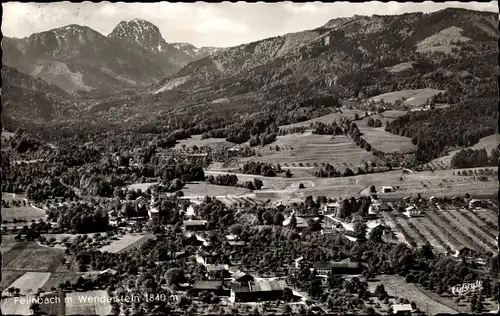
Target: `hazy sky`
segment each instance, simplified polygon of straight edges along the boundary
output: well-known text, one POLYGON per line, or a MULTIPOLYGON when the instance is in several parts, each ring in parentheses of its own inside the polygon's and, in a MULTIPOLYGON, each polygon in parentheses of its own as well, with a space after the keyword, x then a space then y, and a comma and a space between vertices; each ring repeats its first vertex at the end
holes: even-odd
POLYGON ((390 15, 416 11, 431 12, 448 7, 459 7, 476 10, 498 12, 498 1, 461 3, 457 2, 435 3, 431 2, 417 3, 400 3, 396 2, 384 3, 375 1, 363 3, 351 3, 347 2, 329 3, 314 2, 308 3, 293 3, 289 2, 273 3, 256 3, 251 4, 243 2, 233 3, 227 2, 214 4, 201 2, 191 3, 170 3, 166 2, 150 3, 111 3, 107 2, 95 3, 88 2, 80 3, 61 2, 44 4, 38 3, 20 3, 16 2, 2 3, 3 10, 2 31, 5 36, 16 37, 24 37, 36 32, 44 31, 71 24, 86 25, 107 36, 120 21, 138 18, 150 21, 158 26, 166 42, 188 42, 196 46, 233 46, 283 34, 310 29, 323 25, 330 19, 355 15, 390 15))

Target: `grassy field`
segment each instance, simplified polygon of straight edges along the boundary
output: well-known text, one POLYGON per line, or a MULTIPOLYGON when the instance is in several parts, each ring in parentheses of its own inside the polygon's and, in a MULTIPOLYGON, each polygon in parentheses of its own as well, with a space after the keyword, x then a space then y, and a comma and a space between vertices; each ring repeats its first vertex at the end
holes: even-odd
MULTIPOLYGON (((485 148, 489 155, 492 149, 497 148, 498 144, 500 144, 500 135, 494 134, 483 138, 476 144, 469 147, 465 147, 475 150, 481 149, 485 148)), ((453 150, 446 155, 435 159, 426 165, 432 166, 437 169, 451 169, 451 160, 456 153, 460 151, 460 149, 456 150, 453 150)))
POLYGON ((394 73, 400 72, 408 70, 413 69, 413 63, 411 62, 405 62, 389 67, 385 67, 384 69, 389 72, 394 73))
POLYGON ((448 299, 435 297, 436 295, 426 290, 422 289, 417 285, 412 283, 407 283, 404 278, 398 275, 379 275, 376 282, 369 282, 369 291, 374 292, 377 285, 382 284, 384 285, 385 289, 390 296, 406 298, 411 302, 415 302, 417 306, 421 311, 428 312, 428 315, 434 315, 438 313, 457 313, 456 309, 448 307, 454 305, 453 301, 448 299))
POLYGON ((393 110, 389 110, 382 113, 375 113, 369 116, 365 116, 365 111, 357 110, 351 110, 342 108, 342 113, 333 113, 315 118, 302 122, 286 125, 280 126, 280 129, 285 129, 293 127, 298 127, 302 126, 309 129, 310 124, 314 124, 316 122, 320 122, 326 124, 331 123, 334 121, 338 121, 342 118, 346 117, 353 120, 354 116, 357 113, 361 119, 355 121, 356 125, 361 128, 362 127, 367 127, 367 123, 370 117, 374 120, 379 119, 385 125, 386 122, 389 122, 407 113, 406 111, 393 110))
POLYGON ((10 286, 16 280, 24 274, 26 273, 25 271, 13 270, 8 270, 2 269, 2 279, 0 283, 0 292, 2 292, 10 286))
POLYGON ((140 234, 125 234, 127 235, 120 236, 118 240, 114 240, 108 245, 104 246, 99 249, 100 251, 105 252, 116 253, 124 251, 129 247, 133 247, 137 245, 141 242, 146 241, 151 236, 140 234))
POLYGON ((107 291, 101 290, 94 290, 96 291, 78 292, 66 293, 66 315, 111 315, 111 305, 107 299, 109 296, 107 291))
MULTIPOLYGON (((215 185, 209 184, 205 182, 194 182, 186 184, 182 190, 185 196, 218 196, 230 194, 243 194, 248 193, 251 191, 244 188, 236 187, 215 185)), ((247 180, 245 179, 239 179, 239 184, 247 180)), ((214 173, 214 177, 218 176, 214 173)), ((209 176, 209 173, 205 174, 209 176)))
POLYGON ((309 132, 306 133, 278 136, 277 141, 270 146, 258 149, 258 156, 241 159, 243 161, 250 160, 276 164, 281 164, 282 166, 302 164, 306 166, 319 166, 324 163, 329 163, 342 170, 347 167, 356 168, 366 162, 377 162, 381 163, 381 161, 370 153, 358 147, 348 136, 340 135, 334 137, 325 135, 316 135, 309 132), (276 146, 279 146, 280 151, 270 150, 276 146))
POLYGON ((175 145, 174 149, 183 149, 183 146, 189 148, 195 145, 198 147, 209 147, 213 149, 228 148, 233 147, 236 143, 229 142, 222 138, 215 138, 201 139, 201 135, 194 135, 187 139, 181 140, 175 145))
POLYGON ((352 120, 356 112, 360 117, 364 117, 366 111, 356 110, 351 110, 342 108, 342 113, 338 112, 329 114, 315 118, 305 121, 287 125, 280 126, 280 129, 285 129, 295 127, 299 127, 303 126, 304 127, 309 128, 310 124, 314 124, 316 122, 320 122, 326 124, 332 123, 334 121, 338 121, 342 118, 346 117, 352 120))
POLYGON ((56 272, 51 274, 49 279, 47 281, 41 289, 47 292, 52 291, 53 287, 57 289, 58 289, 60 284, 69 281, 73 284, 76 283, 79 278, 80 277, 84 275, 84 273, 70 272, 56 272))
POLYGON ((399 152, 412 152, 416 150, 416 146, 411 143, 411 138, 397 135, 385 131, 383 127, 379 128, 361 127, 360 130, 363 134, 362 138, 366 140, 373 148, 386 153, 399 152))
MULTIPOLYGON (((282 200, 286 201, 304 198, 309 195, 315 197, 319 196, 340 197, 350 197, 362 195, 373 184, 378 191, 383 186, 390 186, 398 188, 394 193, 379 193, 380 197, 389 200, 395 200, 410 196, 415 196, 419 193, 423 196, 464 196, 467 192, 473 196, 481 196, 497 194, 498 183, 492 180, 488 181, 476 181, 473 177, 453 175, 454 170, 425 171, 403 174, 401 170, 394 170, 389 172, 361 175, 350 177, 324 178, 318 178, 314 176, 293 175, 292 178, 276 177, 265 177, 235 173, 239 179, 252 180, 257 177, 263 180, 264 185, 262 190, 254 191, 255 197, 262 200, 282 200), (300 183, 304 184, 305 189, 297 189, 300 183)), ((229 171, 206 171, 207 174, 233 173, 229 171)))
POLYGON ((148 183, 135 183, 127 186, 127 189, 134 190, 138 190, 145 191, 151 186, 157 184, 157 182, 152 182, 148 183))
POLYGON ((12 246, 10 250, 5 253, 2 257, 2 268, 16 270, 48 272, 54 272, 61 262, 64 257, 64 251, 40 246, 35 242, 20 242, 12 246))
POLYGON ((424 89, 408 90, 404 90, 387 93, 378 95, 369 99, 376 101, 382 101, 394 104, 398 100, 405 99, 404 104, 413 107, 425 105, 428 99, 440 92, 445 92, 442 90, 433 89, 429 88, 424 89))
MULTIPOLYGON (((18 298, 10 297, 8 298, 3 298, 1 301, 1 306, 2 314, 9 315, 31 315, 30 304, 22 304, 19 300, 18 298)), ((30 296, 25 296, 24 299, 33 299, 36 297, 33 295, 28 295, 30 296)))
MULTIPOLYGON (((48 272, 25 272, 22 276, 18 278, 12 283, 8 287, 8 288, 12 287, 19 288, 21 294, 28 294, 37 292, 38 289, 42 288, 49 279, 52 273, 48 272)), ((2 295, 8 295, 7 289, 2 292, 2 295)))
POLYGON ((32 219, 36 220, 45 218, 46 214, 45 211, 32 207, 27 204, 27 206, 15 207, 12 206, 12 201, 21 201, 21 204, 24 199, 24 195, 17 195, 2 193, 2 199, 9 203, 9 207, 2 207, 2 220, 12 221, 15 218, 19 220, 24 220, 31 221, 32 219))

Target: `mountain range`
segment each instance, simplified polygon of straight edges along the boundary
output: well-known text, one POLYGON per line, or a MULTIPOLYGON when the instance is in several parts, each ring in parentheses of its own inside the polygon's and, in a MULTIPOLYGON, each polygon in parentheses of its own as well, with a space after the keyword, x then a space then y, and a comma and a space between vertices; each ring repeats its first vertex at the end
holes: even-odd
MULTIPOLYGON (((198 48, 186 43, 167 43, 162 37, 157 27, 147 21, 137 20, 121 22, 107 37, 87 27, 72 25, 20 39, 4 38, 4 64, 14 67, 26 74, 43 79, 69 93, 87 97, 84 106, 77 106, 79 121, 98 119, 113 122, 135 122, 140 125, 171 126, 170 122, 177 122, 177 126, 190 126, 215 122, 222 126, 243 120, 245 117, 285 110, 295 104, 309 104, 310 100, 333 96, 343 99, 354 98, 367 98, 380 94, 407 89, 433 88, 447 91, 451 94, 469 93, 466 88, 487 85, 496 90, 495 73, 490 66, 498 62, 498 14, 460 9, 450 8, 428 14, 416 13, 388 16, 356 16, 331 20, 316 29, 283 35, 229 48, 198 48)), ((65 117, 69 121, 76 121, 75 117, 65 117)))
POLYGON ((121 21, 107 37, 88 27, 77 25, 71 25, 35 34, 21 39, 4 37, 3 42, 3 64, 17 68, 23 72, 42 79, 61 88, 70 94, 90 95, 94 96, 118 91, 126 88, 149 85, 174 73, 190 62, 205 56, 216 48, 197 48, 191 45, 188 49, 178 49, 175 45, 167 43, 163 38, 159 29, 151 23, 140 19, 136 19, 127 22, 121 21))

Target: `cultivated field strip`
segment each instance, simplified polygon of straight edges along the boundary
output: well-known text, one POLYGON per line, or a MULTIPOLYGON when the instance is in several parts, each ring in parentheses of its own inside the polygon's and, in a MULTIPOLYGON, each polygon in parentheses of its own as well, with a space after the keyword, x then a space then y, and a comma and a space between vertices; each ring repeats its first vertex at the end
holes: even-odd
POLYGON ((411 248, 412 246, 410 242, 410 241, 406 239, 406 238, 401 231, 401 227, 397 225, 393 218, 389 213, 390 212, 383 212, 384 220, 391 229, 393 230, 396 237, 400 242, 409 245, 411 248))
POLYGON ((497 230, 498 228, 498 215, 494 212, 490 210, 473 210, 471 211, 475 214, 485 222, 489 222, 496 226, 497 230))
POLYGON ((479 229, 477 227, 473 222, 468 220, 459 213, 460 212, 447 210, 442 212, 450 217, 454 219, 460 227, 467 227, 466 230, 469 234, 476 242, 484 247, 488 247, 492 250, 495 250, 494 237, 490 237, 479 229))
POLYGON ((452 233, 455 230, 446 224, 438 217, 436 212, 425 212, 424 214, 426 215, 433 227, 436 227, 445 237, 455 249, 459 249, 465 245, 461 242, 456 239, 452 233))
POLYGON ((469 244, 470 248, 485 252, 489 250, 488 248, 476 238, 471 236, 470 232, 458 221, 452 216, 448 213, 444 211, 439 212, 435 212, 435 214, 441 221, 441 222, 446 224, 450 228, 454 235, 458 236, 463 242, 469 244))
POLYGON ((407 231, 404 228, 397 220, 394 215, 389 212, 385 212, 384 214, 387 214, 390 220, 394 223, 396 231, 400 233, 411 247, 414 248, 418 246, 413 236, 409 235, 407 231))
POLYGON ((442 249, 442 251, 447 251, 448 248, 453 248, 449 243, 445 242, 439 234, 437 229, 433 226, 430 223, 429 219, 426 217, 419 217, 415 218, 417 224, 418 222, 417 226, 422 228, 423 234, 426 235, 427 240, 429 240, 431 244, 437 248, 442 249))
POLYGON ((476 219, 478 224, 479 223, 481 226, 485 226, 495 234, 498 234, 499 230, 499 229, 498 225, 494 222, 489 221, 489 220, 483 217, 480 217, 477 212, 464 210, 461 209, 460 211, 462 214, 465 213, 472 218, 476 219))
POLYGON ((422 232, 419 228, 419 227, 414 224, 415 220, 415 218, 414 218, 407 220, 407 224, 410 229, 412 229, 422 242, 423 243, 430 243, 430 242, 422 232))
POLYGON ((498 228, 493 226, 493 227, 487 224, 482 222, 478 217, 473 215, 474 214, 473 212, 469 212, 465 210, 460 209, 458 210, 457 211, 457 216, 461 216, 467 220, 468 221, 474 224, 484 235, 488 237, 493 241, 495 240, 498 235, 498 228))
MULTIPOLYGON (((11 284, 7 287, 13 287, 21 289, 21 294, 25 294, 36 293, 39 288, 42 288, 49 279, 52 273, 49 272, 27 272, 17 279, 11 284)), ((7 289, 1 294, 4 295, 7 293, 7 289)))
POLYGON ((412 228, 409 224, 407 219, 401 218, 397 218, 396 220, 398 223, 400 225, 407 235, 411 236, 411 238, 415 243, 418 246, 422 246, 428 241, 419 234, 421 232, 417 232, 414 228, 414 225, 412 228))

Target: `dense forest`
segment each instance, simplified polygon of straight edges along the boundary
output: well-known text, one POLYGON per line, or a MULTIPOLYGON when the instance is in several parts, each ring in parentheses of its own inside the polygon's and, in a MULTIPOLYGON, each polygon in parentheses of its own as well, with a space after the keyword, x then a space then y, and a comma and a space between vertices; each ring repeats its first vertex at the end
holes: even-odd
POLYGON ((421 163, 426 163, 445 154, 447 149, 457 147, 464 147, 471 146, 478 142, 481 138, 488 136, 496 132, 496 126, 498 119, 497 101, 493 98, 483 97, 475 99, 469 99, 451 107, 443 109, 438 109, 431 111, 415 112, 411 112, 387 124, 386 130, 392 133, 416 139, 417 145, 416 156, 416 160, 421 163))
POLYGON ((462 149, 452 157, 450 164, 451 164, 452 168, 462 169, 465 168, 470 168, 490 166, 498 166, 498 162, 500 157, 499 152, 497 148, 492 149, 489 155, 486 149, 474 150, 469 148, 467 149, 462 149))

